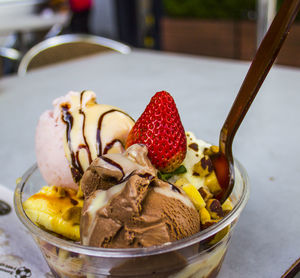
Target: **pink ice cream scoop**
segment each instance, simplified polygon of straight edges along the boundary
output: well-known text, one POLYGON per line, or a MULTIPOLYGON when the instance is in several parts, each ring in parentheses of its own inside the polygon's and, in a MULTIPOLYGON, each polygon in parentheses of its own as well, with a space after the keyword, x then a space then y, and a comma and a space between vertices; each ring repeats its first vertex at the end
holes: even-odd
POLYGON ((95 158, 107 153, 119 153, 123 152, 127 137, 134 124, 134 120, 124 112, 118 108, 108 105, 100 104, 96 103, 96 98, 94 93, 90 91, 84 91, 80 93, 74 92, 69 92, 66 96, 56 99, 53 103, 54 109, 51 111, 45 111, 41 116, 37 125, 35 141, 36 145, 36 156, 39 169, 48 184, 60 186, 77 188, 77 184, 84 172, 95 158))

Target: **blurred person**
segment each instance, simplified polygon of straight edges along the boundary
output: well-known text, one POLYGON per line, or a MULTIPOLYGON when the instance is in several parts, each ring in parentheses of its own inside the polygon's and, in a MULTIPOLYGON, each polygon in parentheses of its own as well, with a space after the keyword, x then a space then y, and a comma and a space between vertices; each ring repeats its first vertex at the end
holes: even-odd
POLYGON ((55 12, 64 12, 68 11, 68 5, 66 1, 64 0, 49 0, 49 4, 48 2, 50 8, 55 12))
POLYGON ((89 22, 89 18, 91 10, 93 4, 92 0, 69 0, 69 3, 72 14, 70 25, 70 31, 73 33, 90 33, 89 22))
POLYGON ((41 14, 42 14, 45 16, 52 16, 54 12, 55 13, 59 13, 68 12, 69 8, 68 1, 64 0, 46 0, 48 1, 43 1, 43 3, 37 6, 36 11, 36 13, 41 14))

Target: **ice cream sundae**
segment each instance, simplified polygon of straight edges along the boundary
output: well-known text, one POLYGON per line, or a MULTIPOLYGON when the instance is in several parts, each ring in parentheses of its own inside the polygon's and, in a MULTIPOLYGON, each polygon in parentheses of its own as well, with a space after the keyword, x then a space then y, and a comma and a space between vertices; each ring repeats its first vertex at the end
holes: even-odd
MULTIPOLYGON (((166 90, 155 94, 141 116, 136 122, 124 111, 111 105, 97 104, 95 94, 91 91, 84 91, 80 93, 72 92, 55 100, 53 110, 44 112, 41 116, 36 130, 36 151, 38 167, 47 184, 23 203, 23 207, 28 217, 40 228, 59 237, 84 246, 114 249, 142 248, 157 247, 188 238, 210 227, 224 218, 234 206, 229 198, 222 205, 216 197, 220 189, 210 158, 211 154, 217 152, 218 148, 196 138, 193 133, 185 131, 172 96, 166 90)), ((215 277, 225 251, 225 247, 215 255, 213 260, 206 259, 205 270, 199 273, 199 267, 190 265, 182 256, 172 252, 170 256, 174 256, 174 262, 178 261, 177 267, 162 274, 154 274, 148 277, 199 277, 200 273, 205 277, 215 277), (175 276, 174 271, 182 275, 175 276)), ((58 277, 81 277, 77 269, 69 272, 57 261, 48 260, 49 265, 58 277)), ((204 244, 216 244, 229 233, 229 225, 220 232, 206 240, 204 244)), ((131 265, 130 261, 111 268, 111 274, 119 269, 126 269, 131 265)), ((84 269, 84 264, 88 262, 82 258, 80 270, 84 269)), ((65 259, 75 259, 67 252, 65 259)), ((155 261, 155 256, 148 258, 150 263, 155 261)), ((160 261, 155 267, 163 267, 160 261)), ((141 277, 137 274, 125 277, 141 277)), ((197 248, 198 252, 202 248, 200 243, 197 248)), ((64 252, 59 249, 58 254, 64 252)))

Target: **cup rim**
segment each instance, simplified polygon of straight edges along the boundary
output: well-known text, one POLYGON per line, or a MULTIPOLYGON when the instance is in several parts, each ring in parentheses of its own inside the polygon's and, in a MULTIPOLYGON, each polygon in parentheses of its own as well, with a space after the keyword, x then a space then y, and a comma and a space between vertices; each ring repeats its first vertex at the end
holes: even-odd
POLYGON ((239 215, 245 206, 249 197, 249 179, 246 171, 239 161, 235 159, 235 165, 241 174, 243 187, 241 196, 232 210, 221 220, 215 224, 189 237, 172 242, 166 243, 159 246, 155 246, 139 248, 105 248, 86 246, 60 238, 42 229, 33 223, 26 214, 22 205, 22 198, 23 190, 28 180, 33 173, 39 170, 36 163, 27 170, 22 177, 21 181, 17 185, 14 194, 14 205, 16 213, 19 219, 32 234, 32 235, 48 242, 59 248, 84 255, 98 257, 121 257, 125 258, 134 257, 138 257, 156 255, 184 248, 206 239, 220 231, 234 221, 239 215))

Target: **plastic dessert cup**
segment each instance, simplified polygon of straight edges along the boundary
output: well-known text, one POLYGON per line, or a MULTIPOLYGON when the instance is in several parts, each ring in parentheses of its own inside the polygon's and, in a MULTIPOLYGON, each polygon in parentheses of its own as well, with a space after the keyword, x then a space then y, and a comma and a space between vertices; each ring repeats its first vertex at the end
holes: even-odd
POLYGON ((36 165, 32 166, 24 175, 16 188, 14 198, 15 209, 18 216, 22 223, 27 227, 38 246, 55 277, 108 277, 112 278, 121 277, 156 277, 163 278, 170 277, 174 278, 201 277, 216 277, 219 271, 226 253, 231 236, 237 221, 248 199, 249 193, 249 184, 247 174, 245 170, 238 161, 235 161, 236 171, 236 181, 231 197, 232 202, 234 206, 233 210, 224 217, 221 221, 190 237, 174 242, 147 248, 119 249, 98 248, 85 246, 79 244, 62 238, 35 225, 27 216, 22 206, 22 202, 46 185, 36 165))

